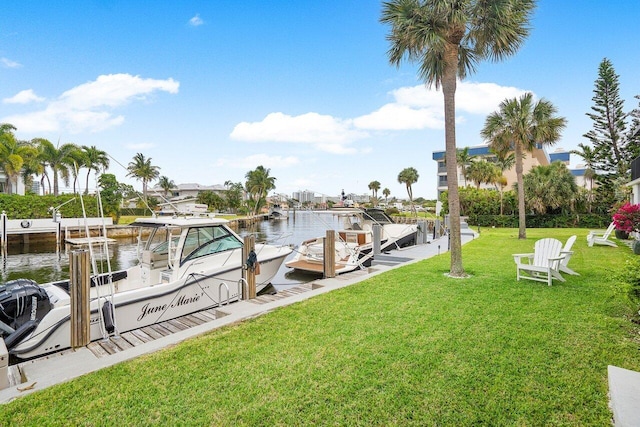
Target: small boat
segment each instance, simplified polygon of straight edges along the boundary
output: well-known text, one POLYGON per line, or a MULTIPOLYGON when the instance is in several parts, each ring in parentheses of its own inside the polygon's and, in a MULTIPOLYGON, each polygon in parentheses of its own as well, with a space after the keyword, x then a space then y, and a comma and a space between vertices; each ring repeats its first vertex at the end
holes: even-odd
MULTIPOLYGON (((90 341, 105 338, 110 334, 129 331, 213 307, 239 299, 243 267, 248 260, 243 259, 243 239, 230 228, 227 220, 207 217, 161 217, 137 219, 132 225, 139 228, 138 264, 125 270, 92 275, 91 279, 90 300, 90 341)), ((26 279, 19 279, 0 285, 0 333, 10 354, 22 360, 69 348, 71 332, 69 280, 42 284, 26 279)), ((256 267, 256 288, 258 292, 267 287, 286 257, 293 250, 288 246, 256 244, 253 259, 259 261, 259 273, 256 267)))
MULTIPOLYGON (((340 216, 343 220, 343 228, 336 232, 335 255, 336 264, 335 269, 336 274, 345 273, 370 266, 373 259, 373 225, 379 225, 381 230, 380 235, 380 251, 384 252, 417 244, 417 225, 411 224, 396 224, 382 209, 376 208, 359 209, 355 208, 335 208, 320 213, 328 213, 340 216)), ((318 273, 323 273, 324 261, 324 236, 313 239, 307 240, 300 244, 293 259, 285 263, 287 267, 302 271, 318 273)))
POLYGON ((279 203, 275 203, 270 206, 268 215, 269 219, 276 220, 288 220, 288 209, 280 204, 279 203))

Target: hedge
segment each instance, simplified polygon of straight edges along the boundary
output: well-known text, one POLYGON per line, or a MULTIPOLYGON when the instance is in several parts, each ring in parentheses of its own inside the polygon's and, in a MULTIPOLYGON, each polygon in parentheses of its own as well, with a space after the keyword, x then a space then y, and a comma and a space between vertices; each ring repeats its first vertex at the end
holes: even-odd
MULTIPOLYGON (((612 219, 610 215, 590 214, 552 215, 526 215, 526 228, 577 228, 604 229, 611 223, 612 219)), ((519 228, 518 215, 468 215, 468 222, 470 225, 484 227, 519 228)))

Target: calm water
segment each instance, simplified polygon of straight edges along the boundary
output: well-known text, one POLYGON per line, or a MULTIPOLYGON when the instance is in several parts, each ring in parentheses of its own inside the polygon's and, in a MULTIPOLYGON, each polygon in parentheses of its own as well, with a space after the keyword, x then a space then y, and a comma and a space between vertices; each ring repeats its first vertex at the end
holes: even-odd
MULTIPOLYGON (((56 253, 56 246, 54 242, 44 244, 40 243, 9 248, 9 253, 2 260, 1 282, 21 278, 28 278, 43 283, 68 278, 69 260, 69 254, 63 249, 56 253)), ((266 241, 272 244, 288 244, 299 245, 303 240, 324 235, 327 229, 335 229, 340 228, 339 220, 328 214, 319 215, 308 211, 298 211, 294 214, 290 212, 288 221, 264 221, 256 224, 251 228, 242 228, 236 231, 243 237, 252 233, 256 235, 256 242, 262 242, 266 241)), ((109 259, 112 271, 127 268, 137 263, 136 254, 136 243, 134 239, 118 239, 116 244, 109 245, 109 259)), ((272 282, 276 288, 283 288, 312 280, 317 276, 298 273, 287 268, 283 264, 272 282)), ((99 265, 100 271, 107 271, 106 264, 106 256, 96 249, 94 256, 102 261, 99 265)), ((292 253, 290 258, 296 254, 292 253)))

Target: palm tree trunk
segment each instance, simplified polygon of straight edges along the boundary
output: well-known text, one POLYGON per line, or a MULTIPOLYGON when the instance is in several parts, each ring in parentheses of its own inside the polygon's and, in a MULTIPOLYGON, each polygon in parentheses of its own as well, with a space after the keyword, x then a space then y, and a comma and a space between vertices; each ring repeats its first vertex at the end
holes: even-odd
POLYGON ((526 239, 526 223, 525 200, 524 194, 523 173, 522 146, 517 140, 514 145, 515 145, 516 170, 518 189, 519 232, 518 237, 520 239, 526 239))
POLYGON ((53 186, 53 190, 54 196, 58 196, 59 187, 58 186, 58 172, 56 168, 54 168, 53 171, 53 182, 54 180, 53 186))
POLYGON ((92 169, 90 168, 89 167, 86 177, 85 191, 84 194, 88 194, 89 176, 92 169))
POLYGON ((444 99, 445 133, 445 155, 447 176, 449 216, 450 238, 450 275, 454 277, 463 277, 465 274, 462 263, 460 217, 460 205, 458 183, 457 157, 455 129, 455 98, 458 61, 458 50, 456 46, 451 45, 446 48, 445 55, 445 69, 442 81, 442 87, 444 99))

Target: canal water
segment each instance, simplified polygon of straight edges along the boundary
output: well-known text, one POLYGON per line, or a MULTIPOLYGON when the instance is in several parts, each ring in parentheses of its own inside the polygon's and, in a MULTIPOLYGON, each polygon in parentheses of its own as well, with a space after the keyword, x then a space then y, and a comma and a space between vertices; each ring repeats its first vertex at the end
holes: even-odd
MULTIPOLYGON (((1 283, 18 278, 28 278, 40 283, 44 283, 68 278, 69 262, 68 248, 57 251, 55 242, 49 242, 10 247, 6 256, 2 258, 1 283)), ((284 244, 298 246, 303 240, 325 235, 327 229, 339 229, 341 224, 339 219, 329 214, 320 214, 308 211, 289 212, 288 220, 267 220, 253 224, 250 228, 237 228, 236 232, 243 237, 250 234, 255 234, 257 242, 267 242, 271 244, 284 244)), ((118 238, 115 244, 109 244, 109 260, 112 271, 128 268, 137 263, 135 238, 118 238)), ((276 289, 282 289, 312 280, 318 276, 295 272, 283 264, 272 282, 276 289)), ((99 264, 100 271, 107 271, 106 256, 96 250, 93 255, 102 260, 99 264)), ((294 251, 287 260, 296 255, 294 251)))

